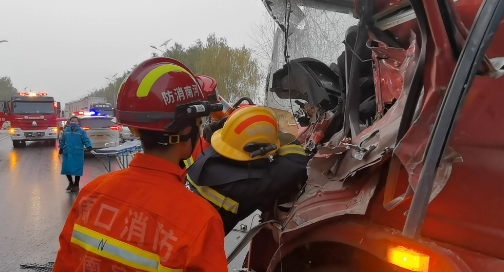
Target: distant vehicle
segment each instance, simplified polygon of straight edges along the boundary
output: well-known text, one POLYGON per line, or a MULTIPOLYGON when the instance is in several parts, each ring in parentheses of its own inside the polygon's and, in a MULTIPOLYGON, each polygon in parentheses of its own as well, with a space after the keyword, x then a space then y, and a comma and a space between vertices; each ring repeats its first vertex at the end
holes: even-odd
POLYGON ((131 141, 137 138, 133 135, 133 134, 128 127, 122 127, 121 131, 120 132, 120 137, 122 142, 129 141, 131 141))
POLYGON ((93 103, 90 107, 89 111, 91 114, 91 116, 109 116, 113 117, 114 115, 114 107, 109 103, 93 103))
POLYGON ((63 133, 64 128, 66 128, 68 121, 68 119, 66 118, 61 117, 56 119, 57 123, 58 133, 58 139, 61 138, 62 133, 63 133))
POLYGON ((113 117, 97 116, 78 116, 80 125, 83 130, 85 130, 91 142, 93 149, 98 149, 108 147, 118 146, 120 144, 119 127, 112 120, 113 117))
POLYGON ((64 116, 68 118, 72 116, 73 115, 80 115, 76 113, 79 113, 81 110, 84 114, 84 112, 90 112, 92 107, 92 105, 107 104, 107 99, 104 97, 87 97, 74 101, 66 103, 65 102, 64 116))
POLYGON ((48 141, 55 146, 57 138, 57 131, 58 133, 56 118, 60 114, 59 103, 46 93, 20 92, 17 96, 12 96, 10 101, 1 101, 0 105, 2 109, 0 120, 10 121, 10 128, 9 130, 11 139, 15 148, 26 145, 26 141, 48 141))

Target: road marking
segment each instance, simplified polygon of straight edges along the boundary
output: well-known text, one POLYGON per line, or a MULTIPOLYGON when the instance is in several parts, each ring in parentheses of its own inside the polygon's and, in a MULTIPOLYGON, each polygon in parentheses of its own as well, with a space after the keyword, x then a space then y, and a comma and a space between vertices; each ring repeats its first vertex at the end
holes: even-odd
MULTIPOLYGON (((10 136, 5 136, 5 137, 0 138, 0 141, 4 140, 11 137, 10 136)), ((0 136, 1 137, 1 136, 0 136)))

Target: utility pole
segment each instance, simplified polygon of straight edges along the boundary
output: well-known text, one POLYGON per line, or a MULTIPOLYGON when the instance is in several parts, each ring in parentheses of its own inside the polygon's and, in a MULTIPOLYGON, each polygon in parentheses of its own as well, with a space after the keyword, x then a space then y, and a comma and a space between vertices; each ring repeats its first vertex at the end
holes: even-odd
MULTIPOLYGON (((168 43, 173 39, 169 39, 167 40, 158 47, 164 46, 165 50, 166 51, 163 51, 157 47, 152 45, 150 47, 157 50, 161 52, 163 54, 160 56, 165 56, 165 55, 168 51, 167 47, 168 43)), ((168 57, 167 55, 166 57, 168 57)))
MULTIPOLYGON (((114 84, 112 83, 116 81, 117 72, 116 74, 112 75, 114 76, 109 77, 105 77, 108 81, 109 79, 109 86, 114 84)), ((112 103, 114 106, 115 107, 117 103, 117 99, 118 91, 120 90, 117 90, 114 94, 112 103)))
POLYGON ((155 46, 151 45, 150 47, 155 49, 159 51, 163 54, 166 52, 164 52, 155 46))

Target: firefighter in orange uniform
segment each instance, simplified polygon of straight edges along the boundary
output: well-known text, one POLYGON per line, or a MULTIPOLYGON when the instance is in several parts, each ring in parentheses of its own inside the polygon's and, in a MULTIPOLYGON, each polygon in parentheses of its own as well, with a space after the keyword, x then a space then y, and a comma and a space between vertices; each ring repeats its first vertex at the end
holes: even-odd
POLYGON ((145 154, 138 153, 131 162, 129 168, 100 176, 83 188, 74 203, 60 236, 60 245, 53 272, 88 271, 119 271, 123 272, 144 271, 210 271, 215 272, 228 271, 224 248, 223 224, 217 211, 205 200, 185 188, 181 174, 184 160, 191 156, 200 135, 201 116, 207 113, 210 103, 203 101, 200 86, 191 71, 178 61, 168 58, 153 58, 138 65, 120 87, 116 111, 116 117, 119 124, 128 126, 141 140, 145 154), (206 108, 203 113, 195 114, 196 110, 190 111, 194 109, 206 108))

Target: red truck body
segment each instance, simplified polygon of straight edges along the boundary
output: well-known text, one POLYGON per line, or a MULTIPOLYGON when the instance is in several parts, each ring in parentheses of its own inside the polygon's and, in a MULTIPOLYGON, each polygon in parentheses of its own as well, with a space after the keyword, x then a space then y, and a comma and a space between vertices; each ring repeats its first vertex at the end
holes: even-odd
POLYGON ((10 101, 4 102, 4 109, 2 118, 6 118, 6 121, 10 121, 10 126, 9 133, 15 147, 19 147, 26 144, 26 141, 48 141, 55 145, 58 134, 58 125, 56 120, 60 113, 60 103, 55 101, 53 97, 49 97, 46 93, 19 93, 19 95, 12 97, 10 101))
MULTIPOLYGON (((262 214, 264 219, 277 221, 260 231, 252 240, 246 265, 250 271, 370 271, 396 271, 487 272, 504 271, 504 218, 501 213, 504 206, 504 167, 504 122, 499 113, 502 108, 504 79, 503 74, 504 41, 503 0, 457 0, 424 0, 322 1, 300 1, 309 6, 335 10, 349 8, 360 21, 358 26, 341 39, 347 41, 345 71, 337 70, 346 74, 346 93, 340 128, 336 133, 327 134, 337 115, 323 110, 323 105, 311 103, 313 93, 305 99, 308 103, 303 109, 311 120, 301 131, 299 139, 313 156, 308 166, 308 181, 298 196, 292 196, 290 204, 262 214), (353 122, 360 116, 353 99, 363 87, 359 82, 359 72, 361 79, 366 72, 373 79, 375 114, 372 123, 353 122), (364 64, 362 55, 367 49, 372 62, 371 71, 358 71, 364 64)), ((280 98, 294 98, 285 96, 278 87, 275 91, 280 98)))

